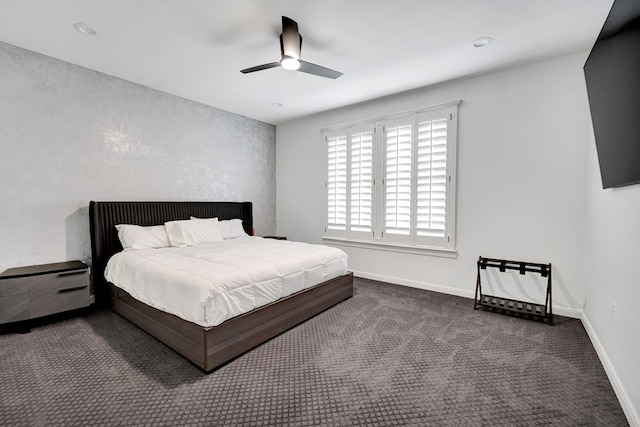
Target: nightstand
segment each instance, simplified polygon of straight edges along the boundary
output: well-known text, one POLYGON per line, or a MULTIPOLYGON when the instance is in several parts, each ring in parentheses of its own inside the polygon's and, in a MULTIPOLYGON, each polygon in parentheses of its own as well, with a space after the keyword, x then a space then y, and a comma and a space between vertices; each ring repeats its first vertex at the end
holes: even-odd
POLYGON ((32 319, 85 307, 90 306, 89 266, 80 261, 70 261, 58 263, 11 268, 0 274, 0 324, 32 319))

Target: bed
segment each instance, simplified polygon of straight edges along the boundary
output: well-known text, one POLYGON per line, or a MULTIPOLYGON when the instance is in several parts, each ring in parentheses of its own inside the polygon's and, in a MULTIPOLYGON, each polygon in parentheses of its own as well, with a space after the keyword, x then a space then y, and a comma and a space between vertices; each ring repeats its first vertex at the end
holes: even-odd
POLYGON ((182 355, 206 372, 210 372, 225 363, 281 333, 303 322, 353 295, 353 277, 351 273, 347 273, 231 318, 215 326, 203 326, 147 305, 105 279, 105 269, 110 258, 123 249, 116 228, 116 224, 132 224, 146 226, 163 224, 168 221, 216 217, 221 220, 241 219, 244 231, 251 236, 253 229, 252 202, 101 202, 91 201, 90 206, 90 227, 92 258, 91 274, 96 304, 109 307, 119 314, 182 355))

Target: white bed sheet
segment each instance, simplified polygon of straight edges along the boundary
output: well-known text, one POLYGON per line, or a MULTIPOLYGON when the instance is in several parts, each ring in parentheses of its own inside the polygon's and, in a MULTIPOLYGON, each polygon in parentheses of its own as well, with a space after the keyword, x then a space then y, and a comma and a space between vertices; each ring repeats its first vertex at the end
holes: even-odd
POLYGON ((307 288, 348 273, 347 254, 339 249, 320 245, 247 236, 243 238, 222 241, 205 245, 180 248, 176 247, 125 251, 115 254, 109 261, 105 270, 105 279, 146 304, 205 327, 218 325, 226 320, 307 288))

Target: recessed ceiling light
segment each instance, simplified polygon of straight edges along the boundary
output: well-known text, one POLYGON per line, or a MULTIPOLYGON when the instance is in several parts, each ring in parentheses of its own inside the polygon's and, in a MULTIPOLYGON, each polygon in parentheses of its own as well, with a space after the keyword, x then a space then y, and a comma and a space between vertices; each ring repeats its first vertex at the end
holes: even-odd
POLYGON ((276 108, 279 108, 283 106, 283 104, 275 102, 271 104, 273 105, 272 106, 276 108))
POLYGON ((490 37, 482 37, 473 41, 473 46, 476 47, 482 47, 487 45, 491 43, 494 40, 490 37))
POLYGON ((74 29, 79 32, 86 35, 95 35, 96 31, 92 28, 86 24, 82 23, 74 23, 73 26, 74 29))

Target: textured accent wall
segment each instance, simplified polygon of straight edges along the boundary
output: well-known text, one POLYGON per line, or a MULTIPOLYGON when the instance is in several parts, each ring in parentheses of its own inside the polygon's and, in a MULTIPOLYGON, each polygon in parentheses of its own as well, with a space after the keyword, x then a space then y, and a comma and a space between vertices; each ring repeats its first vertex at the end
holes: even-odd
POLYGON ((0 42, 0 201, 0 272, 9 267, 73 259, 90 260, 88 206, 89 200, 203 200, 253 201, 256 232, 260 234, 275 233, 275 130, 274 126, 155 90, 0 42))

